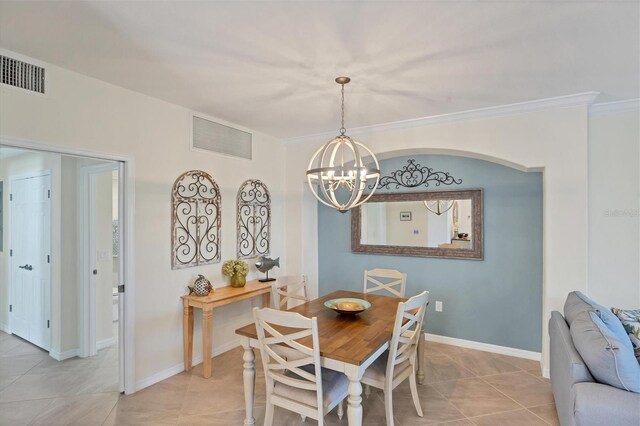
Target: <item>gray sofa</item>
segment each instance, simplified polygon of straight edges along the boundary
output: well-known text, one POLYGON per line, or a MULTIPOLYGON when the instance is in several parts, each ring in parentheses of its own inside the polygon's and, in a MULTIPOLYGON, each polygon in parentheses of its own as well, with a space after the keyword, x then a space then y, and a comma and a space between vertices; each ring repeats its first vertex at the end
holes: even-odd
POLYGON ((549 323, 550 345, 550 373, 553 393, 560 422, 562 426, 584 425, 605 426, 640 426, 640 394, 623 390, 609 385, 597 383, 592 376, 573 343, 569 327, 561 312, 553 311, 549 323))

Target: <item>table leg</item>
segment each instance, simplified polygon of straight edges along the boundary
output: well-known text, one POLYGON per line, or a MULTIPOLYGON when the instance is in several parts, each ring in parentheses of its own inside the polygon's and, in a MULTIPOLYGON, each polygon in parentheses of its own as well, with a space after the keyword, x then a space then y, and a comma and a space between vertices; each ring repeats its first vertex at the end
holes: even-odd
POLYGON ((244 422, 244 426, 251 426, 255 425, 255 419, 253 415, 255 384, 255 355, 248 338, 242 337, 242 345, 244 349, 243 359, 244 363, 243 365, 244 369, 243 374, 245 405, 246 414, 244 422))
POLYGON ((362 400, 362 387, 361 380, 363 372, 356 366, 348 366, 345 372, 349 380, 349 388, 348 386, 349 395, 347 400, 348 402, 347 417, 349 426, 362 426, 363 415, 362 400))
POLYGON ((212 337, 212 324, 213 320, 212 315, 212 310, 203 309, 202 320, 203 318, 202 334, 203 332, 203 378, 211 378, 212 350, 212 345, 211 341, 212 337))
POLYGON ((191 370, 192 366, 193 338, 194 318, 193 307, 189 305, 185 299, 183 309, 183 346, 184 366, 184 370, 187 371, 191 370))
POLYGON ((270 301, 271 297, 271 293, 270 292, 268 293, 264 293, 262 297, 263 299, 263 307, 267 308, 268 306, 270 309, 271 305, 270 301))
POLYGON ((418 341, 417 352, 417 376, 416 374, 418 384, 422 385, 424 381, 425 374, 424 370, 425 358, 424 360, 425 342, 425 338, 424 333, 421 333, 418 341))

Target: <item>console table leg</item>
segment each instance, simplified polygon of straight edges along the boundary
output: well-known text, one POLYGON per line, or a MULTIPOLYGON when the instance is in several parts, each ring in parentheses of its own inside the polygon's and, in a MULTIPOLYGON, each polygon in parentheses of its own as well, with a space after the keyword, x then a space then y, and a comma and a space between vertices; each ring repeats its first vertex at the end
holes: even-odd
POLYGON ((187 299, 184 301, 183 316, 183 346, 184 366, 184 370, 187 371, 191 370, 192 366, 193 339, 194 319, 193 307, 188 305, 187 299))
POLYGON ((203 332, 203 378, 211 378, 212 350, 212 345, 211 341, 212 337, 212 324, 213 320, 212 315, 212 310, 203 310, 203 328, 202 326, 203 332))

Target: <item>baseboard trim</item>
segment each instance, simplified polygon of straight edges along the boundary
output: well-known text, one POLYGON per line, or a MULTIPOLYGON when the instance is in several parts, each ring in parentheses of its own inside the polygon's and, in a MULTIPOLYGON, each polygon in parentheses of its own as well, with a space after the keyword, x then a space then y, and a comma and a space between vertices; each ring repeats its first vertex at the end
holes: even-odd
POLYGON ((0 321, 0 331, 4 332, 8 334, 11 334, 8 324, 2 323, 0 321))
POLYGON ((104 349, 113 345, 117 342, 117 340, 114 336, 110 338, 104 339, 96 342, 96 350, 100 351, 98 350, 104 349))
POLYGON ((438 335, 427 333, 425 333, 425 339, 429 341, 451 345, 465 348, 479 350, 504 355, 527 359, 537 361, 541 361, 543 355, 539 352, 536 352, 519 349, 484 343, 438 335))
POLYGON ((56 351, 52 349, 52 350, 48 351, 50 356, 58 361, 62 361, 79 355, 79 349, 73 349, 61 352, 56 351))
MULTIPOLYGON (((135 387, 136 392, 169 378, 184 371, 184 362, 180 363, 168 368, 136 382, 135 387)), ((217 356, 235 348, 241 345, 239 341, 232 341, 213 349, 212 355, 217 356)), ((192 365, 197 365, 203 362, 202 354, 194 354, 192 365)))

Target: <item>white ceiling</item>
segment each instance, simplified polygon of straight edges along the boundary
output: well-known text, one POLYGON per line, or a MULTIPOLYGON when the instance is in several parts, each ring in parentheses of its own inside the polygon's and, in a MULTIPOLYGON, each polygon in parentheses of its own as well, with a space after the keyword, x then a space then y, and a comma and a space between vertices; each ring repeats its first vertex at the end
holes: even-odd
POLYGON ((354 80, 347 87, 347 128, 395 121, 589 91, 601 91, 597 103, 640 97, 640 2, 533 1, 333 2, 0 2, 0 47, 14 51, 257 130, 286 138, 339 129, 339 86, 332 81, 337 75, 348 75, 354 80))

